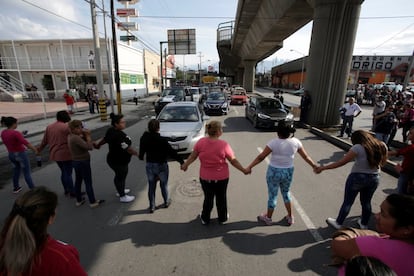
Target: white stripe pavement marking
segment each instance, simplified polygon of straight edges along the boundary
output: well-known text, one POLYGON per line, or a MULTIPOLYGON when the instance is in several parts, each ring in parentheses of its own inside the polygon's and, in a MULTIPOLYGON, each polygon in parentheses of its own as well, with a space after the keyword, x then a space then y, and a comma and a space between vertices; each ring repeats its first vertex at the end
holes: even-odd
POLYGON ((121 207, 117 209, 115 213, 109 221, 107 222, 108 226, 113 226, 117 225, 122 218, 125 207, 121 207))
MULTIPOLYGON (((324 240, 317 230, 315 226, 303 209, 300 205, 299 203, 293 195, 292 191, 291 193, 291 197, 293 204, 294 207, 304 222, 306 226, 315 240, 316 242, 320 242, 324 240)), ((270 161, 268 157, 267 156, 265 160, 268 165, 269 165, 270 161)), ((257 150, 261 153, 264 150, 258 146, 257 150)))

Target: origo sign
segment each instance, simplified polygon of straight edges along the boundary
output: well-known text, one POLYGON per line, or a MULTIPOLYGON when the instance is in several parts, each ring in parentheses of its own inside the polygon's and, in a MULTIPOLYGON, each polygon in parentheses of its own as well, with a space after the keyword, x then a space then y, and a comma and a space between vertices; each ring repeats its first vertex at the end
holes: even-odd
POLYGON ((353 56, 351 66, 351 70, 370 71, 391 71, 396 67, 404 63, 409 64, 411 56, 353 56))

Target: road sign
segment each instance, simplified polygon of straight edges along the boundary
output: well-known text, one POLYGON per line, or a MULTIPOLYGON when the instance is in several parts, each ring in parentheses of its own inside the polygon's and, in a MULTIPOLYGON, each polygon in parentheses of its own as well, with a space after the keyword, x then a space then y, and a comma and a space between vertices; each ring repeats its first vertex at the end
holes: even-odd
POLYGON ((195 29, 179 29, 175 30, 168 30, 168 51, 170 55, 177 55, 196 54, 196 48, 195 29))
POLYGON ((125 36, 120 36, 120 40, 123 41, 137 41, 138 39, 136 36, 132 35, 129 35, 125 36))
POLYGON ((116 16, 123 17, 129 17, 127 16, 134 17, 138 17, 138 13, 136 9, 128 8, 124 9, 117 9, 116 14, 118 15, 116 16))
POLYGON ((118 22, 116 26, 122 30, 138 30, 138 26, 137 22, 118 22))

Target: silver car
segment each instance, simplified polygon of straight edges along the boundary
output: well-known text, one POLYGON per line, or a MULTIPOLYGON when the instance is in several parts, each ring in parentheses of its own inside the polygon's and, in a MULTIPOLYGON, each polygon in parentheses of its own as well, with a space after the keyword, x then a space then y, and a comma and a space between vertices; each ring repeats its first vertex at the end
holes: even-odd
POLYGON ((204 121, 209 119, 209 117, 202 114, 196 102, 173 102, 164 107, 157 117, 160 122, 160 135, 167 138, 171 146, 180 154, 186 154, 191 153, 196 142, 201 138, 205 136, 205 126, 204 121))

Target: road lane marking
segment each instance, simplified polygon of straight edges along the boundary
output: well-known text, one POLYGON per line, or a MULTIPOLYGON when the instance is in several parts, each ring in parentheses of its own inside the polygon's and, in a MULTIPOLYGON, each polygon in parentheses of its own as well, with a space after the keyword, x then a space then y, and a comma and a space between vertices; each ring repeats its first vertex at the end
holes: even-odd
MULTIPOLYGON (((316 242, 320 242, 324 240, 317 230, 315 226, 299 203, 294 196, 292 192, 291 193, 291 197, 293 204, 294 208, 302 219, 304 221, 305 225, 310 232, 316 242)), ((270 162, 270 161, 268 157, 267 156, 265 160, 269 166, 270 162)), ((264 150, 258 146, 257 150, 261 153, 264 150)))
POLYGON ((112 216, 108 222, 107 221, 108 226, 114 226, 118 224, 121 219, 122 219, 125 207, 119 207, 116 211, 114 215, 112 216))

